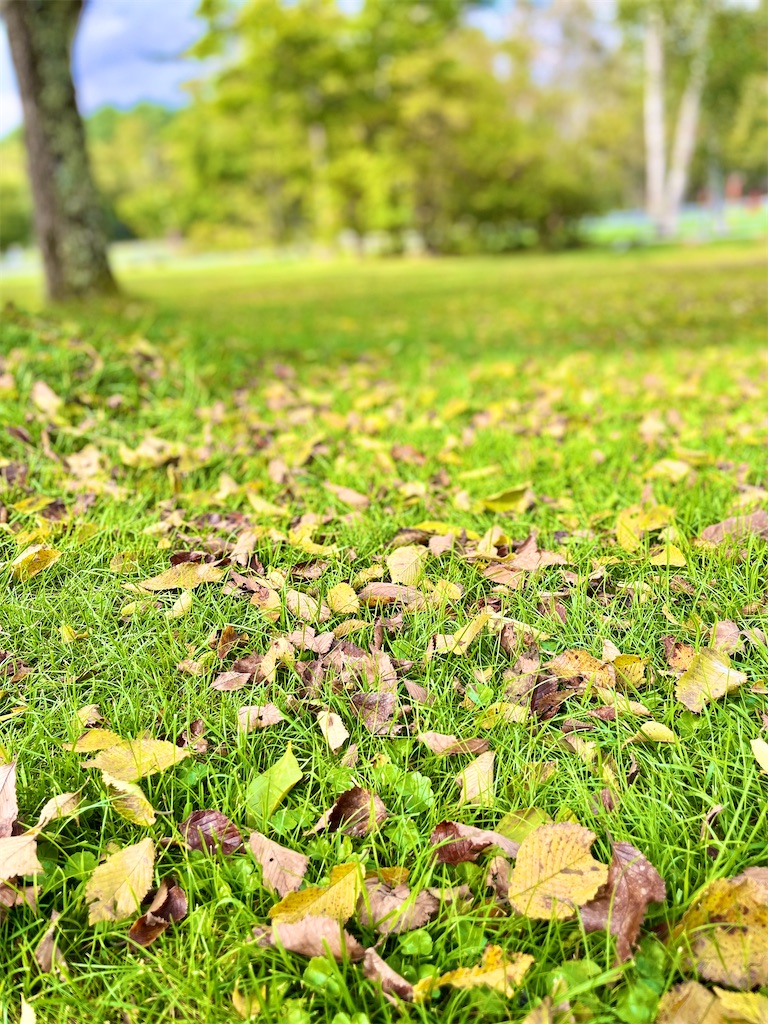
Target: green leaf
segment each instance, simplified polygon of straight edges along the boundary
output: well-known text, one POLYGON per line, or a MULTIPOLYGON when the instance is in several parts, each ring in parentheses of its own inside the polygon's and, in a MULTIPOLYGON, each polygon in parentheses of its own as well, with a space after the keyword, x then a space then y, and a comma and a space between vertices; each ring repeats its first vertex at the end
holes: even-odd
POLYGON ((250 783, 246 792, 245 801, 250 823, 257 824, 267 821, 285 798, 290 790, 304 777, 292 749, 290 741, 282 758, 250 783))

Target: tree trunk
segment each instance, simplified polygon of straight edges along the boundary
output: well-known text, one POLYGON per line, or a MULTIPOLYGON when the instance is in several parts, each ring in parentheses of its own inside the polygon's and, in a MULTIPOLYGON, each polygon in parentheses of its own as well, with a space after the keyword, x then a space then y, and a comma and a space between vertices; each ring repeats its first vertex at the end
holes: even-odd
POLYGON ((58 301, 117 290, 108 262, 102 212, 87 155, 83 123, 78 112, 70 65, 70 53, 82 6, 82 0, 5 0, 2 6, 22 101, 29 172, 35 209, 35 228, 44 266, 48 298, 58 301))
POLYGON ((707 36, 709 24, 708 8, 705 2, 697 19, 694 31, 693 51, 687 84, 681 100, 673 144, 660 232, 665 236, 672 235, 676 229, 680 210, 686 191, 690 166, 695 146, 701 97, 705 81, 707 57, 707 36))
POLYGON ((666 141, 664 89, 664 65, 663 42, 664 28, 661 12, 652 7, 648 13, 645 31, 644 50, 645 79, 644 86, 644 118, 646 169, 646 202, 648 215, 658 232, 663 221, 665 206, 666 161, 665 157, 666 141))

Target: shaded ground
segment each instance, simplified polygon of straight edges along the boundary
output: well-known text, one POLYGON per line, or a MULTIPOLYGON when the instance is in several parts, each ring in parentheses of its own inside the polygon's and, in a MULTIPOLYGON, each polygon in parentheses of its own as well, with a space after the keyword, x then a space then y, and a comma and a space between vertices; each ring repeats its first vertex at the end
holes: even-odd
MULTIPOLYGON (((707 967, 686 913, 710 882, 768 864, 766 784, 750 742, 764 737, 768 654, 764 638, 768 560, 759 511, 766 508, 766 273, 754 249, 724 247, 690 252, 355 266, 248 268, 134 278, 135 297, 110 308, 6 316, 1 337, 0 417, 4 423, 1 558, 9 563, 35 543, 62 554, 26 580, 32 560, 3 572, 0 745, 17 762, 19 823, 33 826, 45 802, 57 793, 79 792, 79 814, 48 823, 38 841, 37 910, 15 905, 1 926, 0 1005, 15 1013, 23 992, 42 1021, 79 1021, 85 1001, 93 1019, 231 1021, 250 999, 266 1021, 387 1020, 401 1016, 357 966, 254 945, 276 900, 252 851, 188 851, 179 824, 195 811, 215 808, 247 837, 253 829, 309 859, 303 887, 326 884, 339 864, 396 882, 389 868, 404 867, 421 916, 391 918, 417 927, 384 937, 377 951, 421 999, 402 1010, 412 1019, 523 1021, 541 997, 569 998, 581 1020, 651 1022, 661 994, 694 977, 734 988, 767 983, 741 947, 707 967), (632 843, 666 881, 666 900, 649 904, 637 959, 618 962, 604 931, 586 932, 593 891, 560 905, 565 920, 537 918, 515 888, 513 862, 490 876, 491 846, 459 865, 436 863, 432 832, 444 820, 491 830, 516 842, 550 819, 560 839, 577 823, 596 834, 591 856, 607 866, 613 841, 632 843), (154 880, 174 877, 186 893, 190 911, 144 952, 124 944, 130 920, 88 924, 98 859, 151 837, 155 846, 154 880), (148 775, 139 740, 124 782, 137 778, 150 805, 127 819, 117 788, 62 744, 76 742, 93 703, 117 736, 183 742, 181 763, 148 775), (422 980, 478 961, 488 945, 535 958, 524 978, 465 990, 422 980), (378 795, 389 815, 378 823, 336 815, 337 830, 309 831, 338 797, 356 786, 378 795), (703 648, 737 692, 692 699, 678 678, 703 648), (258 780, 290 746, 303 776, 276 805, 258 780), (211 577, 193 589, 144 589, 140 586, 192 551, 191 573, 211 577), (66 974, 40 973, 33 958, 53 911, 66 974), (262 730, 238 728, 238 708, 275 705, 284 719, 262 730), (716 544, 700 540, 706 528, 732 515, 751 516, 740 537, 716 544), (431 731, 475 741, 472 752, 436 755, 420 736, 431 731), (362 588, 392 580, 418 590, 384 606, 362 588), (627 742, 649 721, 673 731, 672 742, 627 742), (337 746, 323 712, 338 716, 350 736, 337 746), (460 885, 469 889, 437 896, 426 914, 422 893, 460 885), (535 532, 543 557, 522 546, 535 532), (511 870, 511 896, 497 879, 511 870)), ((383 937, 354 899, 346 929, 366 948, 383 937)))

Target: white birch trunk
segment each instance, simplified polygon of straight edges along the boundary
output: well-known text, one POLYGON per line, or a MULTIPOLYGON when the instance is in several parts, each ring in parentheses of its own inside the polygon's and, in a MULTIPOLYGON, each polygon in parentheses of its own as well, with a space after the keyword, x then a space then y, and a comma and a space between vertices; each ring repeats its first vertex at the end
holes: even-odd
POLYGON ((646 206, 648 215, 658 231, 664 219, 665 207, 666 160, 664 82, 664 50, 663 46, 664 26, 661 12, 655 7, 650 7, 646 23, 644 46, 644 124, 646 167, 646 206))

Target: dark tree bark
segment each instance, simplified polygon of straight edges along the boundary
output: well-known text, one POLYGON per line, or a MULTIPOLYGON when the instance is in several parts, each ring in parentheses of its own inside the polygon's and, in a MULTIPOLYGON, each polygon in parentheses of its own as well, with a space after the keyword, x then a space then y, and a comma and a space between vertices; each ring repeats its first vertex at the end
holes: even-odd
POLYGON ((48 298, 58 301, 118 290, 109 267, 102 211, 89 164, 83 124, 78 110, 70 65, 71 49, 84 0, 0 0, 0 9, 5 17, 12 56, 22 99, 28 164, 35 211, 35 228, 44 266, 48 298))

